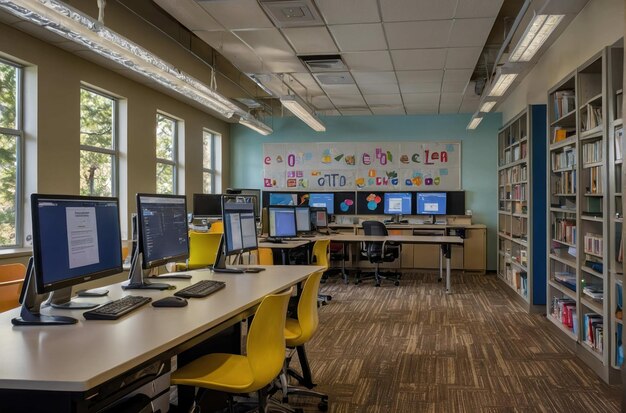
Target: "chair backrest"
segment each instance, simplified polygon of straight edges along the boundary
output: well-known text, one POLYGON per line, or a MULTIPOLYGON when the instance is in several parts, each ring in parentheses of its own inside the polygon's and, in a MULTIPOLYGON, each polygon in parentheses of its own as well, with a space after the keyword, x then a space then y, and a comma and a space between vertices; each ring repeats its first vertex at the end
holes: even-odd
POLYGON ((315 259, 315 265, 322 266, 324 267, 324 271, 328 270, 329 266, 330 266, 329 261, 329 251, 330 239, 325 239, 323 240, 317 240, 313 246, 312 255, 315 259))
POLYGON ((382 222, 370 220, 371 221, 364 221, 362 224, 365 235, 389 235, 386 226, 382 222))
POLYGON ((223 221, 214 221, 216 222, 212 222, 210 227, 208 231, 210 233, 218 233, 222 234, 224 232, 224 228, 223 221))
POLYGON ((273 257, 273 252, 271 248, 266 248, 260 247, 262 248, 258 248, 258 263, 261 265, 272 265, 274 264, 273 257))
POLYGON ((216 258, 222 235, 221 233, 199 232, 193 231, 189 231, 189 250, 188 269, 204 268, 215 263, 216 258))
POLYGON ((301 330, 301 335, 298 340, 303 343, 308 341, 316 331, 319 325, 318 308, 318 294, 321 277, 322 277, 324 271, 319 271, 310 275, 306 281, 302 290, 298 305, 297 315, 301 330))
POLYGON ((293 289, 285 292, 266 296, 262 301, 255 314, 247 335, 247 355, 252 371, 254 379, 253 387, 260 388, 268 384, 277 377, 282 368, 285 357, 285 337, 284 333, 287 305, 293 289))
POLYGON ((26 275, 26 267, 20 263, 14 263, 10 264, 0 265, 0 313, 19 306, 19 298, 23 282, 26 275))

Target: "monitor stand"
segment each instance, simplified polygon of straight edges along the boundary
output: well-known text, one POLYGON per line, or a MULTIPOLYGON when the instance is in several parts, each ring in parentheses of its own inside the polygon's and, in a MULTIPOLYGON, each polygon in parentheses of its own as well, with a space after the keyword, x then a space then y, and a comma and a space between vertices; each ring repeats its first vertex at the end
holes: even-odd
POLYGON ((127 290, 140 290, 144 289, 161 290, 166 290, 172 288, 171 284, 161 283, 152 283, 144 279, 143 272, 141 265, 143 258, 143 252, 138 252, 133 255, 131 263, 131 267, 129 273, 129 281, 127 285, 122 285, 122 289, 127 290))
POLYGON ((64 325, 75 324, 78 320, 74 318, 65 316, 60 316, 42 315, 40 312, 41 304, 47 299, 47 294, 37 294, 35 286, 35 271, 32 256, 29 261, 27 274, 23 284, 20 302, 22 304, 20 316, 12 319, 11 321, 14 326, 56 325, 64 325))
POLYGON ((44 303, 49 305, 53 308, 60 309, 88 309, 95 308, 101 304, 95 303, 89 303, 71 302, 71 287, 67 287, 62 289, 56 290, 51 293, 48 301, 44 303))

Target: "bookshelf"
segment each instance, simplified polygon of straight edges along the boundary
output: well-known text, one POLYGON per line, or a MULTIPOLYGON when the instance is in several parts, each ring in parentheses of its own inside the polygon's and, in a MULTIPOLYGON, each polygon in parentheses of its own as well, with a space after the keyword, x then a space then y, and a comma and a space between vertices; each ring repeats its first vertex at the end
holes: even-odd
POLYGON ((545 185, 546 105, 531 105, 504 126, 498 133, 499 168, 498 173, 498 275, 516 294, 520 302, 529 311, 542 311, 545 307, 545 246, 542 241, 545 230, 545 185))
POLYGON ((614 73, 620 51, 607 48, 593 57, 560 82, 548 92, 548 176, 547 275, 547 318, 575 352, 608 383, 617 380, 615 347, 617 343, 616 326, 619 322, 613 313, 612 304, 616 299, 618 288, 615 277, 618 267, 613 246, 620 231, 616 231, 616 224, 621 224, 621 198, 615 188, 622 183, 615 175, 621 176, 621 161, 616 161, 614 141, 616 120, 608 120, 616 112, 612 108, 621 78, 614 73))

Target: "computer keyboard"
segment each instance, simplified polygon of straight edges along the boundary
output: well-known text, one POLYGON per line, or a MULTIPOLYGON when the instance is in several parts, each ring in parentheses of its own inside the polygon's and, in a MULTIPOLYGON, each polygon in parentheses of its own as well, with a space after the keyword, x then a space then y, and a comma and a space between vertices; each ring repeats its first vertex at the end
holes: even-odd
POLYGON ((152 300, 150 297, 136 296, 125 296, 123 298, 109 302, 101 306, 89 311, 83 313, 84 318, 88 320, 115 320, 132 311, 148 303, 152 300))
POLYGON ((197 282, 174 293, 175 296, 187 298, 199 298, 207 296, 225 287, 225 283, 220 281, 208 280, 202 280, 197 282))

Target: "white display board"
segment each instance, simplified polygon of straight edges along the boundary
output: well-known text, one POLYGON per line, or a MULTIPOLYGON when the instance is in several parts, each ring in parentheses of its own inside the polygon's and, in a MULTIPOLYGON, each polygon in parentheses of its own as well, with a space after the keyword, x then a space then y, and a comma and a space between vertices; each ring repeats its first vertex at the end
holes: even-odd
POLYGON ((369 142, 337 142, 335 143, 264 143, 263 157, 265 190, 397 190, 461 190, 461 142, 389 142, 384 144, 369 142))

